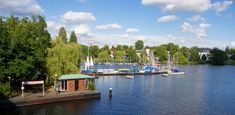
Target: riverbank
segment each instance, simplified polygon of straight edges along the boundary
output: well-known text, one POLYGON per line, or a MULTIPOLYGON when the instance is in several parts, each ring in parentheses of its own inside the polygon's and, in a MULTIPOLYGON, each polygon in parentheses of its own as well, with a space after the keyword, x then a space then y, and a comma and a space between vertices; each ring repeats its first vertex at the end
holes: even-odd
POLYGON ((18 107, 29 106, 43 104, 59 102, 71 101, 74 100, 85 99, 96 98, 100 98, 101 93, 98 91, 75 91, 73 92, 64 92, 56 94, 55 92, 45 93, 44 97, 42 94, 43 93, 27 93, 23 99, 21 96, 21 95, 15 97, 8 100, 1 100, 0 103, 0 108, 11 108, 18 107))

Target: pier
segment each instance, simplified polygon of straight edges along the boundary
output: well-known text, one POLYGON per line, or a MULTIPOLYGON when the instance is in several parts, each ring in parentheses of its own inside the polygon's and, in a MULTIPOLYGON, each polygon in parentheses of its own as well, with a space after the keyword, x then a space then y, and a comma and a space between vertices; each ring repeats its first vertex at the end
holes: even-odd
POLYGON ((55 92, 47 93, 45 93, 45 96, 42 96, 41 93, 31 94, 33 93, 24 94, 26 95, 23 99, 20 95, 16 97, 12 98, 11 99, 7 101, 1 100, 0 103, 0 108, 7 108, 18 107, 29 106, 43 104, 53 103, 58 102, 62 102, 75 100, 84 99, 96 98, 100 98, 101 94, 99 91, 75 91, 73 92, 64 92, 56 94, 55 92))

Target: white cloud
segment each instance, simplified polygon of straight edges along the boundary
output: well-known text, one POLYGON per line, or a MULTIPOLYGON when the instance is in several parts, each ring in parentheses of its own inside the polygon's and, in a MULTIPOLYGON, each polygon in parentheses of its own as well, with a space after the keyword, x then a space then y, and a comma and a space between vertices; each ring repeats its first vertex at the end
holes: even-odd
POLYGON ((76 34, 86 34, 90 32, 90 27, 89 29, 88 25, 84 24, 81 24, 81 25, 74 27, 74 30, 76 34))
POLYGON ((134 33, 139 32, 139 29, 133 28, 128 28, 127 30, 126 28, 126 33, 134 33))
POLYGON ((181 46, 192 47, 192 46, 207 47, 213 48, 214 47, 218 47, 223 49, 224 47, 230 45, 230 43, 228 42, 218 41, 203 39, 199 39, 180 37, 172 35, 141 35, 125 34, 121 35, 117 34, 93 34, 93 35, 88 37, 91 39, 86 39, 88 38, 87 36, 83 37, 79 37, 79 43, 86 44, 91 41, 92 41, 92 43, 99 46, 103 46, 106 44, 108 44, 110 46, 119 44, 132 45, 138 40, 143 40, 145 44, 145 45, 152 46, 157 46, 163 44, 172 43, 177 44, 181 46))
POLYGON ((62 17, 65 22, 70 23, 88 23, 96 20, 96 18, 92 13, 86 12, 79 12, 69 11, 65 13, 62 17))
POLYGON ((199 24, 199 27, 202 28, 207 28, 211 27, 211 24, 206 23, 203 23, 199 24))
POLYGON ((59 30, 60 27, 65 25, 59 24, 55 23, 57 22, 51 21, 46 21, 47 25, 47 28, 50 29, 59 30))
POLYGON ((105 30, 118 29, 122 28, 122 26, 116 23, 112 23, 114 24, 108 24, 104 25, 96 26, 96 29, 101 30, 105 30))
POLYGON ((185 22, 181 25, 181 30, 184 32, 192 33, 196 34, 196 37, 202 39, 200 38, 205 38, 207 35, 206 29, 212 26, 210 25, 212 24, 205 23, 201 23, 197 26, 199 27, 195 27, 190 24, 191 23, 185 22))
POLYGON ((202 16, 198 15, 195 15, 190 18, 186 20, 189 20, 187 21, 194 22, 204 22, 205 20, 202 16))
POLYGON ((184 32, 189 32, 193 33, 195 30, 193 26, 187 22, 184 22, 181 26, 181 30, 184 32))
POLYGON ((231 41, 231 46, 234 47, 235 47, 235 41, 233 41, 232 43, 231 41))
POLYGON ((145 5, 156 5, 161 7, 163 11, 171 12, 180 11, 188 11, 199 12, 203 12, 211 8, 211 1, 209 0, 142 0, 142 4, 145 5))
POLYGON ((157 21, 163 23, 173 21, 179 19, 174 15, 167 15, 169 16, 164 16, 158 19, 157 21))
POLYGON ((223 1, 223 3, 219 2, 216 2, 212 4, 212 7, 217 13, 222 12, 226 10, 232 5, 233 1, 223 1))
POLYGON ((39 4, 34 0, 0 0, 0 12, 11 12, 16 14, 25 15, 31 15, 40 14, 44 11, 43 10, 39 4))

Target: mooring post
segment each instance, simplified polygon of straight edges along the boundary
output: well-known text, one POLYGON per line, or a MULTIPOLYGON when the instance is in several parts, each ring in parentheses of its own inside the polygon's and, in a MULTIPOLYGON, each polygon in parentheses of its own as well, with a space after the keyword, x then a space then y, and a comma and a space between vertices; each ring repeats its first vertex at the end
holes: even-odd
POLYGON ((109 88, 109 97, 112 97, 112 88, 109 88))

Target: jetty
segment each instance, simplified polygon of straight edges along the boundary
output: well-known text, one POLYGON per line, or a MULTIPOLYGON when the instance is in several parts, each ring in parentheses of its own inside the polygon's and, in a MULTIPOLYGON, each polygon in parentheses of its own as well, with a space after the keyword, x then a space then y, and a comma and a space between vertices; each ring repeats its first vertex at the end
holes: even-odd
POLYGON ((1 100, 0 103, 0 108, 9 108, 20 107, 36 105, 43 104, 53 103, 58 102, 62 102, 76 100, 83 99, 100 98, 101 94, 99 91, 75 91, 73 92, 64 92, 58 93, 56 94, 55 92, 47 93, 46 92, 44 96, 43 97, 41 93, 28 93, 24 95, 26 95, 23 99, 21 95, 20 95, 16 97, 12 98, 8 100, 1 100))

